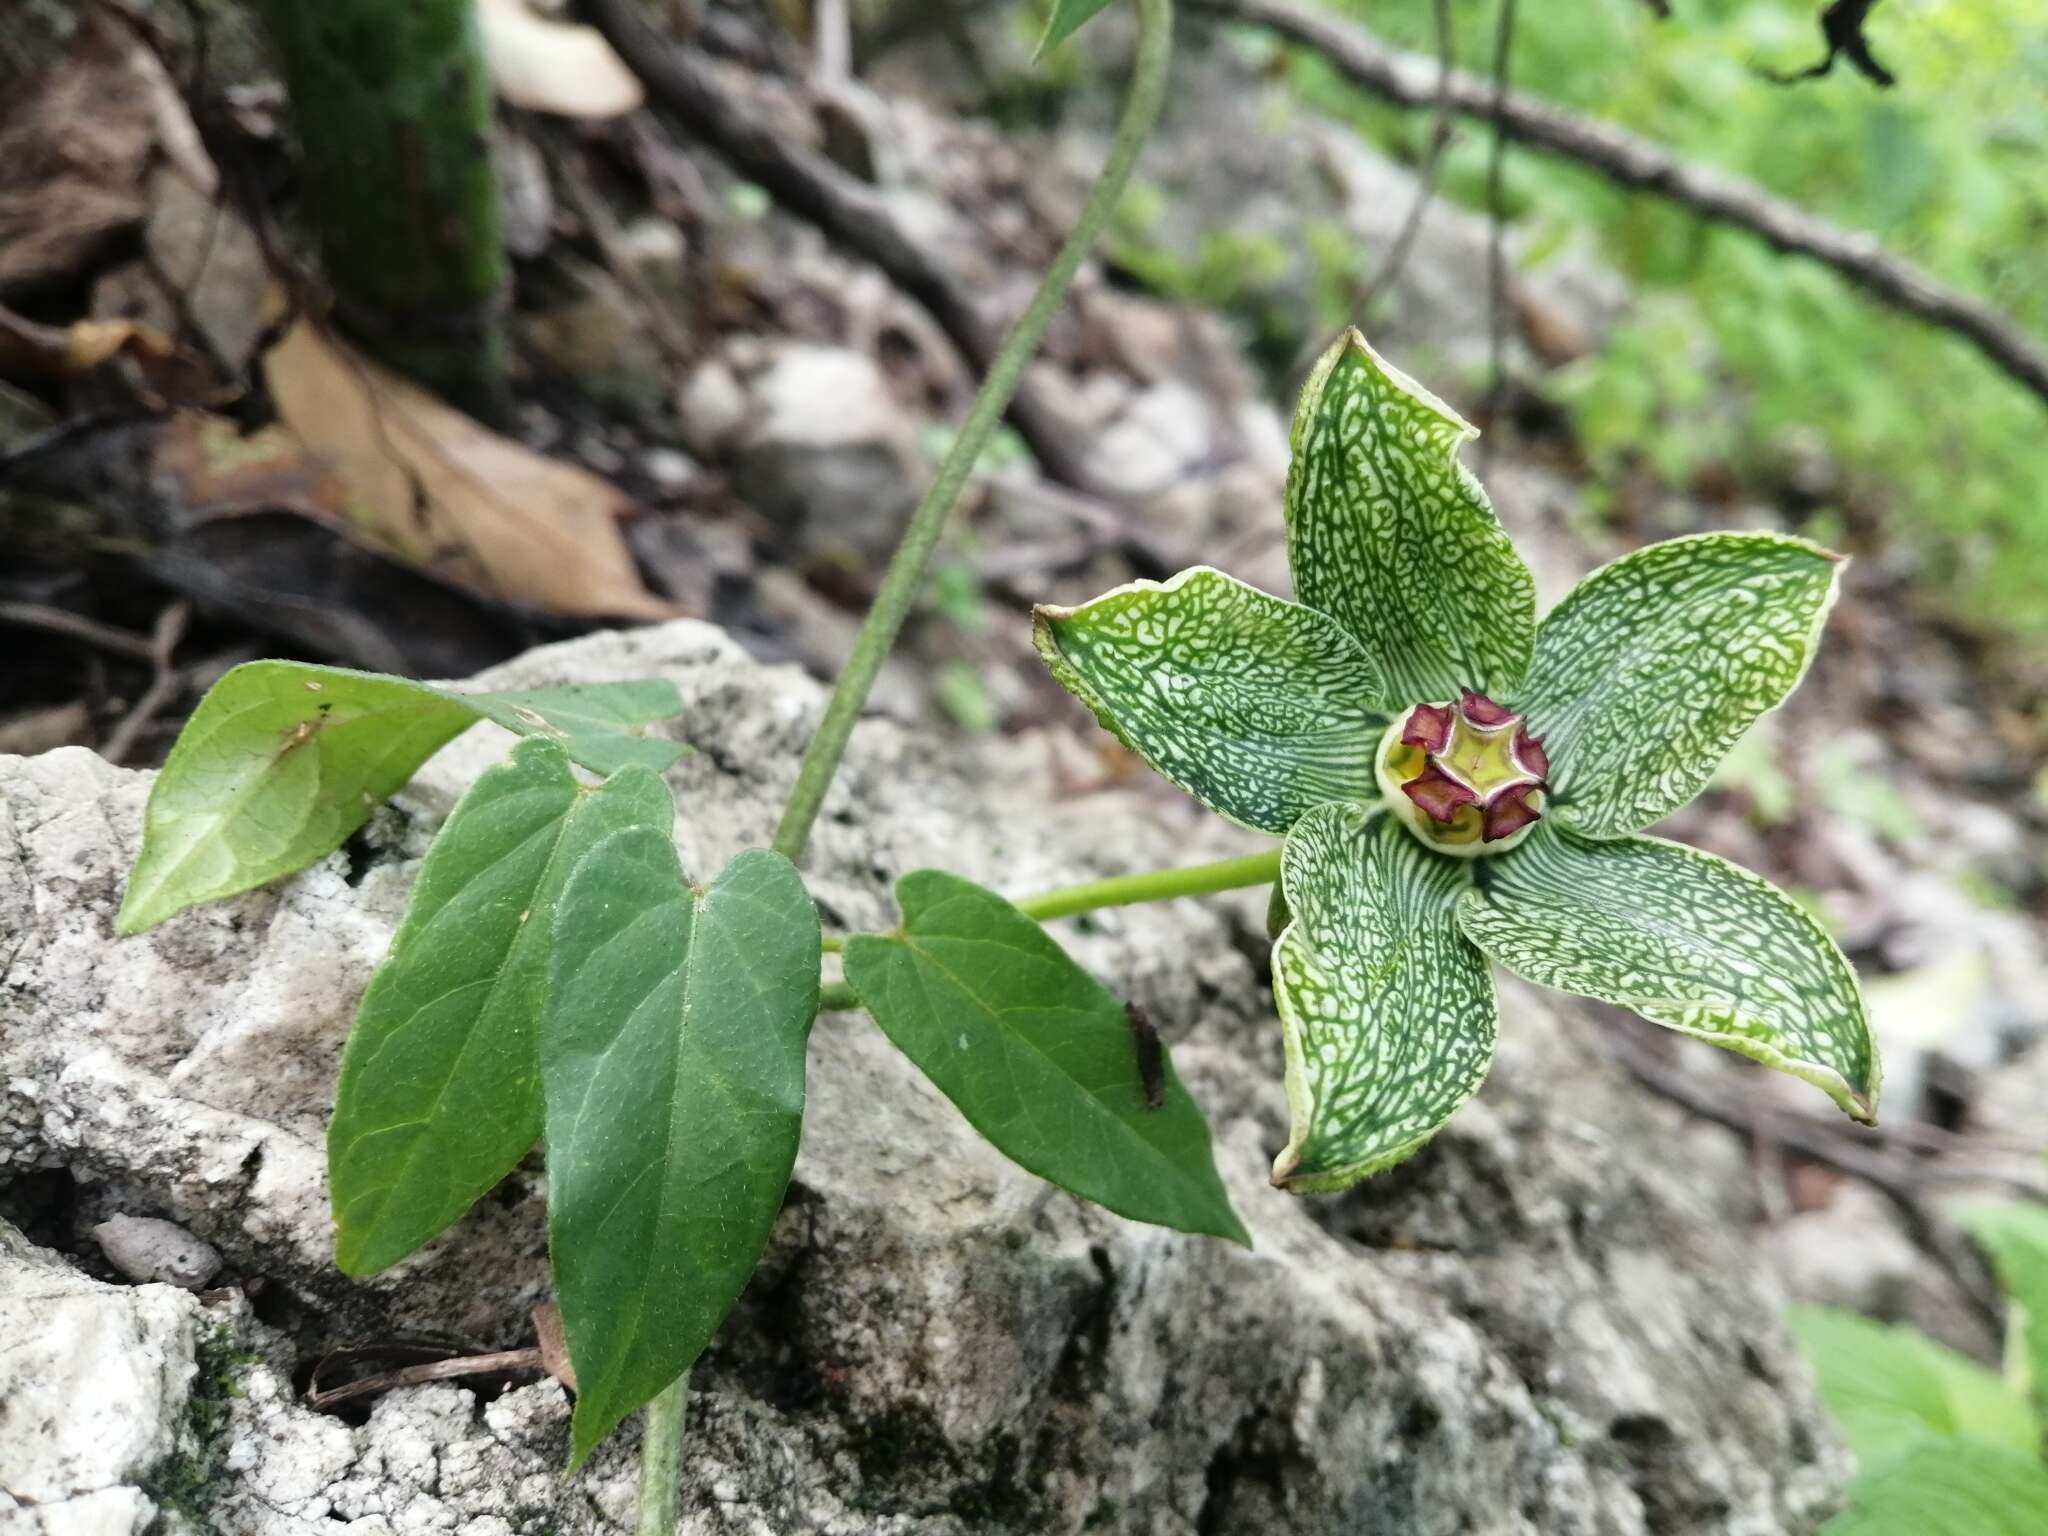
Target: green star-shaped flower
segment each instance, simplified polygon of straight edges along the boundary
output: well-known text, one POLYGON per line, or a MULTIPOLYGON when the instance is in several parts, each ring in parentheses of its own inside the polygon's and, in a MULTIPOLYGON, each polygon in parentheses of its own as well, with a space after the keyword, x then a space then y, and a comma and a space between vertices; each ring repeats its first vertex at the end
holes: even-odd
POLYGON ((1415 1152, 1480 1085, 1492 1059, 1497 1018, 1487 958, 1535 982, 1605 1000, 1813 1083, 1857 1120, 1873 1120, 1880 1070, 1854 972, 1821 926, 1775 886, 1729 862, 1639 831, 1694 798, 1735 739, 1801 680, 1836 592, 1842 557, 1787 535, 1716 533, 1653 544, 1592 573, 1538 625, 1531 577, 1456 451, 1475 431, 1351 332, 1322 359, 1294 420, 1286 520, 1297 603, 1273 597, 1206 566, 1117 589, 1076 608, 1040 607, 1035 640, 1056 677, 1158 772, 1233 822, 1285 837, 1280 890, 1289 919, 1274 948, 1274 986, 1285 1037, 1292 1135, 1274 1166, 1275 1182, 1303 1191, 1340 1189, 1415 1152))

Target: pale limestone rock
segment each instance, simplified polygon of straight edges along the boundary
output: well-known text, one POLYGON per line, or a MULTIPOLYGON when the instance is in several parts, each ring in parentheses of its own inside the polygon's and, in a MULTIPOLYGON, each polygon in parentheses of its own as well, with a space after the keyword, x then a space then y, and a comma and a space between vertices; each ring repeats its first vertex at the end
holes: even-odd
MULTIPOLYGON (((1342 1198, 1303 1202, 1265 1184, 1286 1120, 1255 898, 1108 911, 1060 930, 1079 961, 1152 1012, 1215 1129, 1219 1160, 1256 1251, 1120 1222, 1006 1164, 860 1015, 828 1016, 814 1033, 806 1136, 787 1208, 757 1278, 696 1374, 679 1528, 688 1533, 1265 1532, 1305 1536, 1799 1536, 1831 1510, 1844 1469, 1743 1232, 1748 1174, 1732 1150, 1693 1142, 1602 1059, 1570 1005, 1507 985, 1500 1058, 1487 1089, 1424 1154, 1342 1198)), ((616 1533, 633 1511, 630 1431, 564 1483, 565 1403, 553 1384, 525 1387, 484 1406, 453 1385, 391 1393, 360 1429, 295 1404, 288 1370, 335 1345, 428 1330, 498 1347, 524 1341, 527 1311, 547 1290, 539 1179, 523 1169, 441 1241, 385 1277, 355 1285, 332 1268, 320 1137, 349 1015, 395 924, 427 832, 505 740, 482 726, 432 762, 370 838, 273 888, 184 914, 133 940, 110 933, 150 778, 74 750, 0 762, 0 1177, 55 1166, 219 1247, 237 1277, 262 1278, 270 1333, 235 1303, 229 1329, 262 1359, 236 1367, 222 1427, 204 1452, 206 1517, 223 1536, 616 1533)), ((1242 835, 1152 792, 1059 797, 1047 745, 1027 738, 970 748, 870 721, 828 802, 806 871, 830 927, 890 923, 889 879, 938 864, 1010 893, 1243 849, 1242 835)), ((798 674, 756 666, 715 629, 682 623, 543 649, 486 676, 494 687, 667 675, 689 704, 673 731, 698 748, 671 772, 685 864, 700 875, 769 836, 821 698, 798 674)), ((196 1301, 153 1286, 113 1296, 162 1298, 164 1338, 196 1301)), ((0 1318, 20 1316, 20 1266, 0 1281, 0 1318)), ((195 1346, 178 1342, 147 1372, 169 1383, 195 1346)))

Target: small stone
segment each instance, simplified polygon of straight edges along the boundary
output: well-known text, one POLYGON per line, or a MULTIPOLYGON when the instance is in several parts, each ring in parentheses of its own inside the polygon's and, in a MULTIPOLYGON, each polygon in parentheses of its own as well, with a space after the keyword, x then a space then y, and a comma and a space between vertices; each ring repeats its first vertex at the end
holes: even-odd
POLYGON ((124 1276, 139 1283, 165 1283, 196 1291, 204 1288, 221 1270, 221 1256, 212 1246, 173 1223, 161 1219, 117 1215, 90 1229, 109 1263, 124 1276))

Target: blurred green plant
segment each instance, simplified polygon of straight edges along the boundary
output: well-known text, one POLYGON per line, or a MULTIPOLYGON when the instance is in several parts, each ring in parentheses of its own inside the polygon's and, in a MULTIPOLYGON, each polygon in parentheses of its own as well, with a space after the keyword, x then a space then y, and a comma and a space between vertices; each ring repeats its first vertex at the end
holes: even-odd
MULTIPOLYGON (((1953 336, 1898 320, 1834 275, 1573 166, 1520 152, 1508 161, 1504 206, 1531 238, 1536 261, 1568 231, 1586 228, 1642 295, 1638 308, 1598 354, 1571 365, 1557 381, 1599 478, 1611 484, 1640 469, 1678 483, 1706 465, 1726 465, 1762 495, 1781 488, 1787 461, 1815 438, 1844 473, 1843 494, 1880 514, 1923 564, 1922 590, 1983 629, 2048 633, 2048 528, 2035 487, 2041 404, 1953 336)), ((1902 78, 1884 93, 1846 71, 1790 89, 1769 83, 1754 66, 1801 62, 1813 50, 1815 0, 1692 0, 1661 23, 1640 0, 1585 0, 1563 16, 1525 15, 1512 56, 1515 87, 1646 135, 1695 160, 1746 177, 1984 297, 2036 334, 2048 332, 2048 285, 2040 281, 2048 187, 2048 0, 1989 6, 1946 0, 1876 9, 1870 40, 1902 78)), ((1420 154, 1428 120, 1362 97, 1305 54, 1289 74, 1305 97, 1410 159, 1420 154)), ((1390 41, 1421 52, 1435 47, 1429 0, 1330 0, 1390 41)), ((1489 134, 1476 128, 1453 143, 1442 178, 1447 196, 1483 207, 1489 134)), ((1460 64, 1479 73, 1490 69, 1488 27, 1458 27, 1460 64)))
POLYGON ((2048 1527, 2048 1466, 2043 1466, 2043 1413, 2048 1410, 2048 1211, 2035 1204, 1983 1199, 1963 1206, 1955 1215, 1990 1256, 2010 1303, 2006 1367, 1998 1374, 1908 1328, 1884 1325, 1852 1313, 1819 1307, 1792 1307, 1786 1320, 1814 1369, 1822 1399, 1859 1464, 1846 1511, 1824 1526, 1819 1536, 2036 1536, 2048 1527))

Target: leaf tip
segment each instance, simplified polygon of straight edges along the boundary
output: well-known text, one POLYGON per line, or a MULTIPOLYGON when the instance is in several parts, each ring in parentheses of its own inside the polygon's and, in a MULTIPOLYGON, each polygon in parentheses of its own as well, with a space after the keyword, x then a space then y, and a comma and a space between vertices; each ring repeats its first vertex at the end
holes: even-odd
POLYGON ((143 861, 142 855, 138 855, 136 870, 132 870, 113 924, 116 937, 130 937, 156 926, 193 902, 164 902, 159 889, 147 889, 137 883, 137 874, 143 861))
POLYGON ((338 1234, 335 1245, 335 1265, 345 1275, 353 1280, 366 1280, 372 1277, 384 1266, 368 1262, 361 1251, 361 1244, 338 1234))

